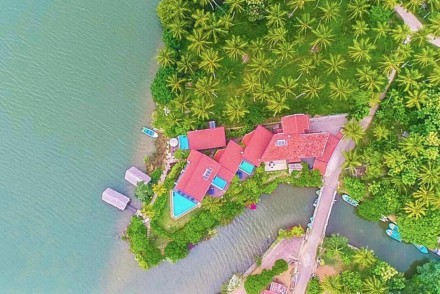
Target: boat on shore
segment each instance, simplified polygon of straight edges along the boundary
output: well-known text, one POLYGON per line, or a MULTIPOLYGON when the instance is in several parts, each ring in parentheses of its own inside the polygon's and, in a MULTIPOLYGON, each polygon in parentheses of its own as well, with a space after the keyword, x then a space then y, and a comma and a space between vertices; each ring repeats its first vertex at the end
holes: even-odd
POLYGON ((147 127, 142 127, 141 130, 142 133, 152 138, 156 138, 158 137, 158 133, 152 129, 151 129, 147 127))
POLYGON ((386 232, 388 236, 397 241, 402 242, 402 240, 399 232, 396 231, 391 229, 386 229, 386 232))
POLYGON ((342 199, 349 204, 356 207, 357 206, 359 205, 359 202, 355 200, 348 195, 346 194, 342 194, 342 199))
POLYGON ((394 231, 398 231, 398 226, 395 224, 391 222, 388 224, 388 226, 389 228, 394 231))
POLYGON ((413 243, 412 243, 420 252, 424 254, 428 254, 428 250, 427 247, 423 246, 425 245, 421 245, 413 243))

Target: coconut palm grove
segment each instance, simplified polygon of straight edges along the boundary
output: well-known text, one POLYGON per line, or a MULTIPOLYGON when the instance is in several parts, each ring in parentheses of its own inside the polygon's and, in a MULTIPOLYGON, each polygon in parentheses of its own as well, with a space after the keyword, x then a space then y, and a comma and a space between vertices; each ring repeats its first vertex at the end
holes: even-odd
MULTIPOLYGON (((156 10, 163 30, 163 44, 156 58, 159 66, 151 88, 156 107, 152 123, 169 139, 197 129, 205 129, 210 120, 225 127, 227 139, 241 138, 257 126, 280 122, 281 117, 296 113, 318 117, 336 114, 347 114, 347 122, 342 130, 344 138, 355 143, 354 150, 342 152, 345 160, 339 179, 339 193, 345 193, 360 204, 356 208, 359 217, 376 222, 385 217, 398 225, 402 242, 424 245, 431 250, 439 249, 440 220, 440 63, 440 0, 292 0, 161 0, 156 10), (398 13, 397 7, 419 19, 420 25, 416 30, 398 13), (371 113, 374 117, 366 129, 361 121, 371 113)), ((204 198, 202 207, 177 220, 170 219, 169 192, 184 168, 188 152, 179 150, 175 155, 180 161, 173 166, 163 182, 158 181, 161 171, 158 165, 148 171, 153 173, 150 186, 139 186, 136 194, 143 202, 142 212, 150 218, 149 233, 140 219, 134 217, 126 233, 132 251, 142 268, 150 268, 165 259, 174 262, 187 256, 192 245, 215 235, 215 227, 229 223, 248 206, 258 202, 261 194, 272 193, 281 182, 304 187, 320 187, 321 175, 313 170, 267 173, 261 168, 256 169, 255 174, 244 182, 234 179, 224 198, 204 198)), ((439 263, 434 261, 422 267, 412 278, 404 277, 366 248, 354 252, 339 235, 325 241, 321 260, 338 265, 339 272, 331 278, 312 280, 307 293, 399 293, 394 291, 409 293, 440 293, 438 282, 428 283, 440 275, 439 263)), ((255 277, 248 293, 261 293, 259 277, 255 277)))

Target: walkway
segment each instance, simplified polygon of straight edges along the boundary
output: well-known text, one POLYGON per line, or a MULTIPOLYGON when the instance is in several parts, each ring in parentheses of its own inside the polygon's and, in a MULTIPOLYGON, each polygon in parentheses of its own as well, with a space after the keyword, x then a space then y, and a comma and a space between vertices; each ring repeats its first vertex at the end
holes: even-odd
MULTIPOLYGON (((396 5, 394 8, 397 13, 398 13, 405 23, 410 29, 412 32, 416 32, 422 28, 423 24, 419 21, 415 15, 408 11, 403 7, 400 5, 396 5)), ((440 38, 434 38, 433 36, 429 36, 428 38, 430 43, 438 47, 440 47, 440 38)))

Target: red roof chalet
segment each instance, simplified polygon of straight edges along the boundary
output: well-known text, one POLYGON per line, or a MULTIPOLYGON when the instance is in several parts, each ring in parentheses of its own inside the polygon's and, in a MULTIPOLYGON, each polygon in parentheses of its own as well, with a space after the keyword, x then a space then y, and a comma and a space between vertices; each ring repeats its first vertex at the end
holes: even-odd
POLYGON ((243 159, 244 159, 255 166, 259 166, 261 163, 261 158, 267 147, 272 138, 273 134, 265 128, 259 125, 258 125, 256 129, 252 132, 247 134, 242 141, 246 146, 243 155, 243 159))
POLYGON ((310 117, 308 115, 300 114, 293 114, 295 115, 291 115, 282 117, 281 122, 284 135, 285 134, 303 134, 309 131, 310 127, 310 120, 309 122, 310 117))
POLYGON ((225 127, 219 127, 217 128, 212 128, 192 131, 188 132, 187 136, 189 144, 189 149, 194 150, 203 150, 207 149, 220 148, 226 146, 225 127))
POLYGON ((211 158, 197 151, 192 150, 188 158, 188 162, 182 174, 178 180, 177 184, 175 189, 196 200, 201 203, 208 190, 212 181, 217 174, 220 168, 220 164, 211 158))
POLYGON ((328 162, 330 159, 332 155, 340 140, 339 132, 337 136, 330 134, 328 139, 323 153, 322 156, 316 158, 313 167, 314 170, 319 170, 321 174, 322 175, 326 175, 325 174, 327 167, 328 162))
POLYGON ((328 133, 293 134, 291 135, 287 135, 282 133, 274 135, 262 157, 262 161, 267 162, 267 161, 284 160, 291 162, 298 162, 304 158, 310 158, 319 157, 323 154, 329 135, 328 133))
POLYGON ((225 149, 217 151, 214 157, 214 159, 220 163, 221 167, 219 171, 218 176, 227 181, 227 182, 231 182, 241 163, 243 155, 244 148, 235 142, 231 140, 225 149))

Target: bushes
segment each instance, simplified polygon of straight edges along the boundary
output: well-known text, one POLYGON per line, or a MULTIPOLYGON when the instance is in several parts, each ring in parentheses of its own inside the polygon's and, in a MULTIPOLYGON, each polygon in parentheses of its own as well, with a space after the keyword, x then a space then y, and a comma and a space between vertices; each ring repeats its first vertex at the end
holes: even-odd
POLYGON ((319 279, 315 277, 314 277, 309 281, 306 292, 308 294, 321 294, 323 291, 320 285, 319 279))
POLYGON ((188 255, 189 251, 188 246, 173 241, 173 242, 168 243, 165 248, 165 257, 172 261, 173 262, 175 262, 186 257, 188 255))
POLYGON ((357 178, 349 177, 345 177, 343 180, 344 191, 352 198, 358 201, 362 199, 366 193, 366 188, 364 183, 362 182, 357 178))
POLYGON ((269 285, 273 278, 275 276, 280 274, 288 269, 288 263, 284 260, 280 259, 276 261, 271 270, 263 270, 261 274, 252 275, 247 278, 245 282, 245 289, 248 294, 257 294, 261 292, 265 288, 269 285))
POLYGON ((315 170, 309 170, 307 166, 308 165, 303 165, 303 169, 300 171, 293 171, 291 175, 291 184, 298 187, 320 187, 322 183, 322 177, 319 171, 315 170))
POLYGON ((175 71, 173 68, 167 67, 161 67, 157 72, 151 86, 152 95, 154 99, 155 102, 161 104, 166 104, 170 102, 173 98, 173 95, 167 85, 167 81, 168 77, 172 75, 175 71))

